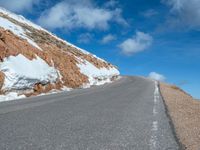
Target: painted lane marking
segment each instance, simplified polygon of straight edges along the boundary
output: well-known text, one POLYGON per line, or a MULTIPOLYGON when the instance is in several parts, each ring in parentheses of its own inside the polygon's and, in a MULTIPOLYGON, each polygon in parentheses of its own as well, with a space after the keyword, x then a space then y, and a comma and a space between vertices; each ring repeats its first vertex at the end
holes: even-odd
POLYGON ((158 132, 158 128, 159 124, 156 118, 156 117, 158 113, 158 109, 157 111, 160 97, 159 92, 158 83, 159 82, 155 81, 155 85, 154 96, 154 100, 153 113, 153 117, 155 118, 153 122, 152 123, 152 128, 151 130, 152 134, 150 140, 150 149, 153 150, 157 150, 158 148, 158 138, 157 136, 158 132))

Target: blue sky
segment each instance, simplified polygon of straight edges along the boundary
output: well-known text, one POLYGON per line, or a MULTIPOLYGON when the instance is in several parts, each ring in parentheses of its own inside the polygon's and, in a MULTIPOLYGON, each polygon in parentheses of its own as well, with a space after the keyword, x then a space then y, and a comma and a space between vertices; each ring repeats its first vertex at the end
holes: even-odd
POLYGON ((118 66, 122 75, 136 75, 149 76, 150 72, 155 72, 159 75, 164 76, 167 82, 176 84, 188 92, 196 98, 200 98, 200 24, 200 2, 197 0, 136 0, 65 0, 21 0, 20 2, 15 0, 0 0, 0 6, 4 7, 10 10, 22 15, 36 23, 51 31, 70 42, 95 54, 100 57, 118 66))

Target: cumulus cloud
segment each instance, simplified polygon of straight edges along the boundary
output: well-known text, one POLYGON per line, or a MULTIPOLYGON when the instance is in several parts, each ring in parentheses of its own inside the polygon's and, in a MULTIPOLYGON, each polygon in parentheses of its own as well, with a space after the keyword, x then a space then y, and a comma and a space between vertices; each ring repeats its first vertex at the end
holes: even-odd
POLYGON ((167 78, 163 75, 155 72, 151 72, 148 77, 151 79, 159 81, 165 81, 166 79, 167 78))
POLYGON ((117 38, 113 35, 111 34, 107 34, 109 35, 104 36, 101 42, 101 43, 106 44, 116 39, 117 38))
POLYGON ((149 34, 138 31, 137 31, 135 36, 126 40, 122 43, 119 46, 124 54, 129 55, 135 54, 135 53, 143 51, 149 47, 152 43, 153 41, 153 37, 150 35, 149 34))
POLYGON ((128 23, 122 16, 122 9, 118 8, 114 9, 116 10, 111 11, 112 13, 112 20, 117 23, 121 25, 126 26, 126 27, 130 25, 128 23))
POLYGON ((79 35, 78 39, 78 43, 81 43, 86 44, 90 42, 93 38, 93 35, 89 33, 87 33, 79 35))
POLYGON ((0 0, 0 6, 1 6, 12 11, 16 12, 31 11, 34 5, 39 4, 40 0, 0 0))
POLYGON ((168 21, 168 23, 169 23, 174 26, 174 25, 178 26, 177 25, 181 26, 180 25, 184 26, 182 25, 192 28, 199 28, 200 26, 200 1, 198 0, 162 0, 162 2, 166 4, 171 8, 170 13, 171 16, 170 17, 168 21))
POLYGON ((101 8, 93 4, 91 0, 75 0, 77 1, 71 0, 65 0, 58 3, 49 9, 48 9, 42 13, 38 20, 38 23, 47 28, 52 29, 66 29, 79 28, 96 29, 105 30, 109 28, 109 24, 111 21, 116 22, 123 25, 127 23, 121 14, 121 9, 118 8, 114 9, 101 8))

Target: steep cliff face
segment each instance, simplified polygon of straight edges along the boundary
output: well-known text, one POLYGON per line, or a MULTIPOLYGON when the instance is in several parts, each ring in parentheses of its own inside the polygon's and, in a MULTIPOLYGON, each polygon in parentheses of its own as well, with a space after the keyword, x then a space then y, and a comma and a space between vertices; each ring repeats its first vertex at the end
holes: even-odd
POLYGON ((2 94, 4 94, 15 91, 16 92, 28 95, 35 95, 55 89, 61 90, 62 89, 71 88, 88 87, 92 85, 96 85, 105 83, 115 79, 120 74, 116 67, 92 54, 73 45, 57 37, 51 33, 27 20, 21 16, 16 15, 0 7, 0 90, 2 94))

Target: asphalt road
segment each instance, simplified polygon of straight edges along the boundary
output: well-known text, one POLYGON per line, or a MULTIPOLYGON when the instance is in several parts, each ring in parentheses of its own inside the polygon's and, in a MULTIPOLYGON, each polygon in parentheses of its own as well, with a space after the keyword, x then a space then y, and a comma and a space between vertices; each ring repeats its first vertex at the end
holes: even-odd
POLYGON ((179 149, 166 115, 164 105, 159 93, 156 93, 156 87, 154 81, 139 77, 124 77, 114 83, 88 89, 75 90, 71 92, 66 92, 44 96, 0 103, 0 150, 174 150, 179 149))

